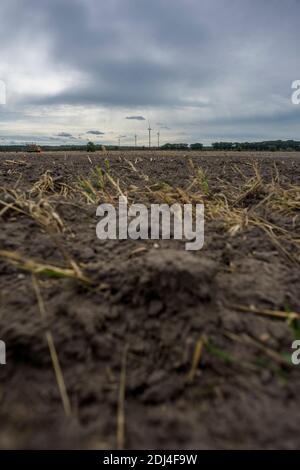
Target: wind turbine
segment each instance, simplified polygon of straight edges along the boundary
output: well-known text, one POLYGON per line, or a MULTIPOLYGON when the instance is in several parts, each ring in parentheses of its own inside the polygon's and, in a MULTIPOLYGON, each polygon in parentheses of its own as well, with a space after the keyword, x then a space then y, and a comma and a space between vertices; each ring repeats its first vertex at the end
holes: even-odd
POLYGON ((160 132, 157 132, 157 138, 158 150, 160 147, 160 132))
POLYGON ((137 135, 136 134, 134 135, 135 141, 135 149, 137 146, 137 135))
POLYGON ((126 138, 126 135, 120 135, 118 136, 118 140, 119 150, 121 146, 121 139, 126 138))
POLYGON ((148 129, 149 135, 149 148, 151 148, 151 132, 152 130, 150 125, 150 121, 148 121, 148 125, 149 125, 148 129))

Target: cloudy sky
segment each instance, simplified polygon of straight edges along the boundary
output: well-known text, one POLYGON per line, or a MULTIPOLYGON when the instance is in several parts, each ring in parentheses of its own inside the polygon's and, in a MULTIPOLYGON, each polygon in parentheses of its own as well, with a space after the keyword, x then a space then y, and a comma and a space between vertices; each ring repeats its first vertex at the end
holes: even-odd
POLYGON ((294 0, 36 0, 0 0, 0 79, 6 84, 7 104, 0 106, 0 143, 35 141, 47 143, 94 142, 116 143, 121 135, 123 143, 132 143, 136 132, 139 144, 146 143, 148 119, 155 133, 160 130, 161 142, 210 142, 220 140, 300 139, 300 107, 291 103, 291 83, 300 77, 300 0, 294 0))

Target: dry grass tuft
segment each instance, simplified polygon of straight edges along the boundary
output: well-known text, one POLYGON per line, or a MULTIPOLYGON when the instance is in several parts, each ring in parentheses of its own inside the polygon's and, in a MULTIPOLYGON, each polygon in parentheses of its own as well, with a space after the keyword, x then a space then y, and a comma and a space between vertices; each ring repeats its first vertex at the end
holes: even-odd
POLYGON ((74 262, 72 267, 68 268, 57 266, 50 264, 42 263, 25 257, 19 253, 14 251, 4 250, 0 250, 0 257, 21 269, 29 272, 35 275, 43 275, 47 277, 56 278, 65 278, 74 279, 82 282, 88 284, 92 284, 91 280, 83 274, 79 267, 74 262))
POLYGON ((7 198, 0 198, 0 204, 4 207, 0 212, 0 216, 4 216, 5 213, 9 211, 14 211, 28 216, 35 220, 43 228, 51 227, 51 230, 55 232, 64 232, 66 228, 61 218, 51 205, 50 201, 46 198, 33 199, 24 192, 22 192, 12 189, 9 190, 2 187, 2 192, 7 198))
MULTIPOLYGON (((53 338, 51 331, 47 330, 45 333, 46 338, 53 367, 55 375, 65 414, 68 418, 72 415, 71 409, 71 405, 69 397, 67 391, 63 374, 60 364, 58 356, 53 338)), ((32 282, 35 293, 37 298, 40 315, 43 321, 46 316, 46 311, 43 299, 41 293, 38 281, 35 275, 32 273, 32 282)))

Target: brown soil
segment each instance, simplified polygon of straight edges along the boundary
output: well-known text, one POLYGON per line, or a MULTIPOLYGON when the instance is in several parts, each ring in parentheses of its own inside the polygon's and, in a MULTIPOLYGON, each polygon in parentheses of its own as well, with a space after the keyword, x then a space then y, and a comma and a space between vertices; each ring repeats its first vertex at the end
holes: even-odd
MULTIPOLYGON (((242 193, 247 181, 255 176, 253 163, 257 162, 264 184, 269 184, 277 173, 283 187, 300 185, 300 159, 298 154, 264 154, 158 153, 154 151, 141 153, 80 154, 49 153, 42 155, 0 154, 0 212, 7 209, 1 214, 0 249, 15 252, 37 261, 60 266, 68 265, 61 252, 66 252, 92 281, 92 285, 70 278, 53 278, 36 274, 46 314, 41 317, 32 275, 20 265, 0 256, 0 337, 7 345, 7 364, 0 367, 0 448, 72 448, 105 449, 124 445, 127 449, 147 448, 208 449, 223 448, 297 449, 300 445, 300 368, 289 363, 292 342, 297 334, 297 321, 289 319, 288 312, 300 312, 299 237, 299 211, 266 211, 264 191, 242 193), (145 187, 160 182, 168 183, 172 187, 187 187, 191 178, 190 158, 206 172, 210 194, 222 194, 235 189, 243 196, 232 206, 250 213, 253 206, 263 219, 293 234, 294 242, 284 235, 274 238, 260 226, 248 224, 236 230, 229 230, 221 217, 206 220, 205 246, 200 252, 186 252, 182 241, 101 241, 96 238, 96 204, 86 202, 75 194, 58 196, 58 189, 73 187, 79 177, 89 178, 96 165, 107 169, 109 160, 109 172, 124 190, 131 185, 141 189, 145 200, 145 187), (20 194, 29 191, 48 169, 56 187, 45 189, 42 196, 48 198, 67 228, 53 237, 30 216, 7 207, 15 201, 6 190, 15 187, 20 194), (71 406, 71 418, 65 415, 45 335, 51 330, 71 406), (281 311, 282 318, 267 313, 281 311)), ((42 197, 31 193, 32 199, 42 197)))

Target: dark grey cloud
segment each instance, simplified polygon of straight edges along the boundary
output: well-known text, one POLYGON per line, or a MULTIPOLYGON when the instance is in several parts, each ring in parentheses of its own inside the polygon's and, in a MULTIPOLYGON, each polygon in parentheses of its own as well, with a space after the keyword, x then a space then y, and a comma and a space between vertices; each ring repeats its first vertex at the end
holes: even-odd
POLYGON ((94 130, 89 130, 91 131, 87 131, 86 134, 94 135, 98 136, 101 135, 105 135, 105 133, 100 131, 94 130))
POLYGON ((61 132, 57 134, 57 137, 69 138, 73 138, 75 137, 71 134, 66 132, 61 132))
MULTIPOLYGON (((249 134, 261 131, 263 123, 267 132, 279 132, 284 128, 297 129, 296 123, 300 116, 300 107, 291 109, 290 86, 292 81, 300 78, 298 44, 300 40, 299 18, 300 4, 299 0, 250 0, 114 0, 102 2, 95 0, 0 0, 0 80, 6 69, 11 71, 11 82, 8 86, 14 100, 21 105, 36 108, 64 106, 102 106, 124 116, 124 109, 131 119, 143 117, 143 113, 152 119, 151 110, 156 113, 153 119, 165 119, 168 124, 160 127, 166 130, 181 129, 189 121, 203 128, 203 123, 222 134, 222 124, 226 132, 249 134), (36 93, 36 86, 25 92, 14 85, 16 77, 22 84, 23 69, 38 74, 46 81, 49 75, 49 84, 36 93), (55 75, 71 78, 62 86, 55 87, 55 75)), ((1 123, 12 121, 15 115, 5 111, 0 117, 1 123)), ((36 122, 38 118, 34 115, 26 115, 26 122, 36 122)), ((117 132, 128 132, 126 127, 117 132)))
POLYGON ((279 71, 276 64, 296 66, 296 39, 299 35, 296 18, 300 11, 298 0, 288 0, 283 3, 278 0, 259 1, 235 0, 201 0, 155 0, 148 3, 138 0, 115 0, 104 5, 94 0, 24 0, 20 2, 4 0, 7 19, 2 36, 6 36, 4 44, 11 40, 11 34, 6 34, 13 24, 19 24, 15 35, 19 38, 26 37, 47 38, 51 46, 50 59, 58 66, 67 66, 86 74, 86 80, 50 99, 49 102, 82 103, 99 103, 117 105, 154 105, 185 102, 186 90, 201 90, 201 86, 219 82, 221 86, 228 73, 245 80, 243 74, 248 73, 249 85, 258 66, 266 72, 265 81, 279 71))
POLYGON ((135 115, 137 116, 127 116, 126 119, 129 120, 145 121, 146 120, 143 116, 139 115, 135 115))

